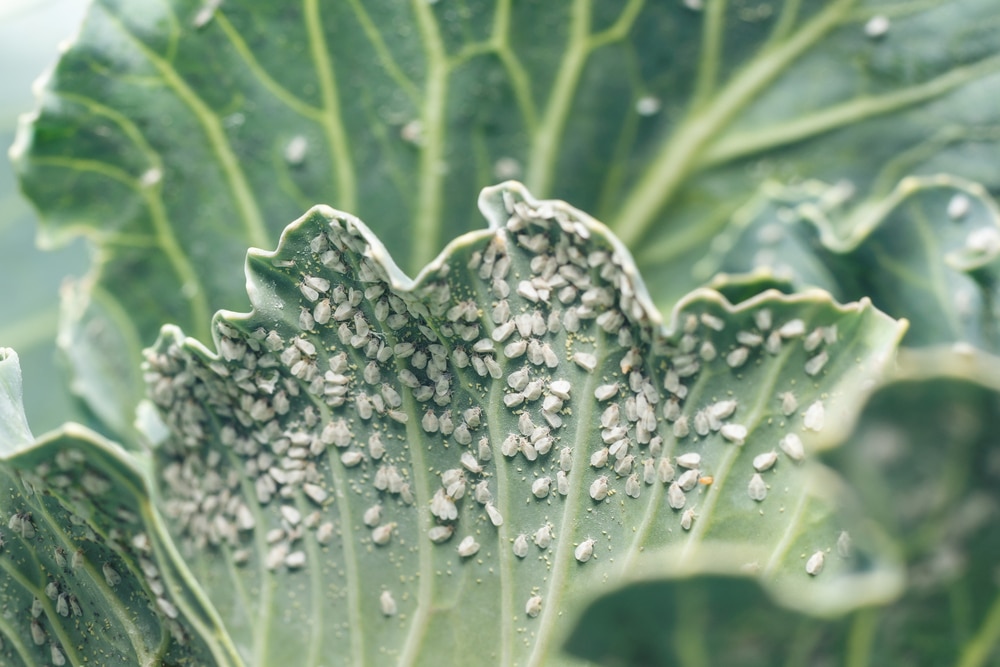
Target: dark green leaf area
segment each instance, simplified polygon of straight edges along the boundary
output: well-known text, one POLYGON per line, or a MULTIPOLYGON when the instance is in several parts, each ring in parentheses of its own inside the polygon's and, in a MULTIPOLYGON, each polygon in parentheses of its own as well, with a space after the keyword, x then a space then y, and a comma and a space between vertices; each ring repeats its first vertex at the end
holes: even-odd
POLYGON ((907 559, 909 584, 902 599, 866 619, 868 642, 865 647, 871 663, 991 665, 999 661, 1000 604, 998 600, 996 555, 1000 547, 1000 468, 995 427, 998 417, 998 396, 993 390, 960 380, 936 379, 895 383, 879 391, 864 412, 855 438, 832 458, 833 464, 857 483, 861 500, 896 539, 907 559))
POLYGON ((399 271, 378 239, 355 217, 319 206, 286 229, 276 252, 250 251, 247 267, 252 313, 216 315, 213 352, 169 326, 147 357, 146 380, 170 433, 156 452, 165 511, 183 552, 249 656, 272 663, 305 653, 312 664, 329 658, 417 664, 557 664, 560 640, 572 627, 571 609, 614 584, 637 578, 685 575, 707 558, 725 571, 755 573, 769 590, 789 605, 816 613, 836 613, 892 595, 900 584, 893 559, 876 532, 867 529, 842 482, 813 460, 816 451, 841 441, 863 399, 890 359, 902 328, 866 303, 839 306, 818 291, 788 297, 772 292, 735 306, 710 289, 691 294, 664 328, 627 251, 601 224, 561 202, 535 200, 517 183, 484 190, 479 204, 492 229, 460 236, 413 281, 399 271))
POLYGON ((686 580, 645 582, 626 586, 599 598, 584 611, 577 626, 567 640, 567 648, 570 653, 595 663, 612 667, 682 667, 693 664, 706 664, 715 667, 770 667, 774 665, 821 664, 835 654, 844 638, 842 623, 826 623, 792 613, 778 605, 752 579, 729 576, 703 575, 686 580))
POLYGON ((3 525, 0 540, 0 603, 5 611, 0 622, 0 663, 13 666, 107 664, 231 665, 220 634, 203 639, 210 615, 190 592, 188 579, 172 565, 171 547, 158 536, 159 525, 150 510, 142 478, 124 458, 125 453, 82 428, 71 425, 4 459, 0 467, 0 484, 6 490, 0 504, 3 525))

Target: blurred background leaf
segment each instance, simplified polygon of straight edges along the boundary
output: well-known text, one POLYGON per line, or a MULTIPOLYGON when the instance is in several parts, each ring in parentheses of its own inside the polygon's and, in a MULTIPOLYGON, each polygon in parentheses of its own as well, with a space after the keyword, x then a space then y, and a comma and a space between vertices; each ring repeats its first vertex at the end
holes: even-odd
MULTIPOLYGON (((88 264, 84 244, 78 241, 58 250, 41 250, 35 245, 38 226, 36 215, 21 194, 10 163, 0 158, 0 313, 0 345, 17 349, 24 372, 24 402, 29 421, 38 433, 52 429, 69 419, 81 419, 83 415, 68 390, 67 374, 57 362, 55 351, 59 312, 58 290, 65 276, 83 274, 88 264)), ((13 143, 19 115, 31 110, 36 104, 31 87, 33 82, 45 68, 54 65, 57 58, 57 44, 73 36, 84 14, 86 0, 25 0, 4 2, 0 8, 0 146, 5 148, 13 143)))

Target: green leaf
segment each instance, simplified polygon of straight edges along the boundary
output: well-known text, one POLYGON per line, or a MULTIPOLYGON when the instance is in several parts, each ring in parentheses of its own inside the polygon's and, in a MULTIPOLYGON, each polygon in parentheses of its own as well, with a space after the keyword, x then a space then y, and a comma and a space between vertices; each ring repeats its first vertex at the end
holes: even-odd
POLYGON ((718 576, 626 586, 598 599, 585 611, 570 640, 570 650, 605 664, 708 664, 721 667, 785 664, 945 664, 969 667, 994 664, 1000 656, 1000 604, 995 586, 983 584, 994 579, 1000 538, 997 449, 997 382, 1000 373, 994 361, 956 357, 944 363, 939 351, 900 355, 903 379, 878 389, 865 407, 852 437, 826 459, 853 482, 859 505, 890 534, 907 562, 908 581, 902 597, 890 604, 856 611, 844 619, 822 622, 788 613, 750 582, 718 576), (965 364, 979 365, 983 373, 973 382, 965 364))
POLYGON ((82 427, 71 423, 34 441, 26 429, 19 394, 20 373, 16 353, 0 348, 0 479, 5 492, 0 502, 0 516, 6 526, 0 534, 0 605, 5 611, 0 622, 0 662, 10 666, 104 664, 191 664, 242 665, 212 608, 201 595, 176 551, 150 501, 146 479, 123 449, 82 427))
POLYGON ((22 402, 22 382, 21 371, 16 354, 6 348, 0 348, 0 448, 0 452, 11 453, 23 447, 34 439, 29 429, 22 402))
POLYGON ((603 665, 667 666, 700 664, 715 667, 766 667, 782 664, 812 664, 829 659, 844 636, 840 632, 842 624, 820 623, 815 619, 795 614, 777 605, 751 580, 729 576, 706 575, 684 580, 647 582, 629 585, 599 598, 583 612, 580 622, 568 640, 567 649, 575 655, 603 665))
MULTIPOLYGON (((0 346, 12 347, 21 351, 21 361, 29 378, 24 397, 25 407, 32 424, 41 431, 54 428, 69 418, 78 418, 79 411, 73 403, 71 394, 65 389, 66 373, 56 363, 56 340, 59 317, 59 286, 66 273, 85 271, 86 260, 80 243, 57 251, 44 252, 35 246, 37 223, 27 203, 20 199, 15 178, 6 161, 0 159, 0 283, 4 288, 0 293, 0 310, 4 315, 0 330, 0 346)), ((0 146, 12 141, 15 122, 13 116, 6 124, 0 114, 0 146)), ((0 95, 8 95, 7 86, 0 83, 0 95)), ((0 41, 6 37, 0 28, 0 41)))
POLYGON ((702 572, 751 573, 784 604, 812 613, 834 614, 892 597, 901 583, 892 550, 861 518, 847 488, 812 456, 844 438, 863 399, 887 367, 903 327, 864 303, 839 307, 820 291, 788 297, 772 292, 735 306, 708 289, 690 295, 664 326, 626 249, 603 225, 561 202, 535 200, 517 183, 484 190, 479 204, 491 228, 459 237, 413 281, 398 269, 374 234, 353 216, 318 206, 286 229, 277 251, 249 253, 246 276, 253 312, 216 315, 213 352, 169 326, 147 358, 146 381, 171 435, 156 448, 165 513, 192 569, 205 584, 246 656, 268 664, 293 659, 410 664, 558 664, 557 651, 582 605, 616 584, 702 572))
POLYGON ((851 188, 811 181, 794 187, 769 186, 734 219, 734 224, 714 241, 712 251, 695 264, 697 277, 709 277, 721 271, 731 275, 769 275, 786 282, 790 290, 822 287, 844 299, 871 298, 882 310, 914 323, 905 342, 914 348, 962 343, 995 355, 1000 349, 998 270, 1000 254, 1000 212, 994 199, 979 185, 947 176, 907 178, 884 199, 850 203, 851 188))
MULTIPOLYGON (((18 349, 20 362, 28 379, 24 396, 25 411, 33 427, 40 432, 54 428, 68 419, 79 419, 79 411, 65 387, 65 372, 55 364, 55 341, 57 328, 59 285, 65 275, 85 272, 87 260, 80 242, 58 251, 42 252, 36 245, 37 219, 18 191, 17 175, 7 159, 0 159, 0 286, 0 312, 4 313, 0 331, 0 346, 18 349)), ((80 0, 60 0, 46 3, 5 2, 0 10, 0 40, 9 64, 0 83, 0 147, 7 147, 14 141, 18 114, 34 106, 31 84, 43 68, 52 65, 57 44, 68 37, 85 12, 80 0)))
POLYGON ((1000 536, 996 424, 998 365, 980 360, 976 362, 994 380, 985 387, 970 382, 958 363, 956 370, 924 368, 907 361, 904 366, 919 369, 910 379, 889 385, 875 394, 861 417, 855 443, 838 451, 833 462, 856 482, 862 501, 902 548, 908 563, 909 581, 904 597, 868 618, 870 640, 864 647, 869 664, 899 664, 918 656, 921 663, 972 666, 994 664, 1000 656, 1000 607, 995 586, 984 583, 994 581, 1000 536))
MULTIPOLYGON (((94 3, 80 35, 42 88, 39 114, 24 125, 15 153, 25 191, 42 213, 50 239, 83 232, 101 247, 99 286, 133 322, 106 322, 106 328, 123 327, 122 338, 149 343, 166 320, 205 338, 213 311, 243 299, 238 269, 246 246, 267 247, 283 225, 313 203, 328 203, 374 221, 393 255, 414 273, 450 238, 469 230, 474 214, 468 194, 505 178, 520 177, 541 197, 559 196, 599 215, 634 249, 658 305, 667 310, 701 282, 690 274, 696 260, 765 178, 850 180, 863 195, 882 196, 906 173, 952 172, 992 187, 1000 183, 993 159, 998 38, 991 26, 994 0, 933 1, 886 6, 873 0, 791 1, 754 9, 723 0, 710 0, 702 13, 677 2, 583 0, 537 3, 403 3, 308 0, 292 8, 262 1, 236 4, 102 0, 94 3), (879 13, 891 20, 889 32, 873 38, 865 24, 879 13), (120 285, 140 284, 158 296, 153 300, 120 285)), ((130 422, 131 403, 113 421, 130 422)), ((102 362, 120 368, 134 359, 102 362)))

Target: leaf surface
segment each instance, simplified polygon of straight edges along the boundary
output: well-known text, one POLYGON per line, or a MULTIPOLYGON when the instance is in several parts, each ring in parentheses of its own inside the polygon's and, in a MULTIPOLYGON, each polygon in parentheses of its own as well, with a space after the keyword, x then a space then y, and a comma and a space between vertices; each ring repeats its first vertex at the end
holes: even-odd
POLYGON ((856 442, 836 453, 833 464, 857 482, 864 505, 879 508, 871 515, 884 525, 904 552, 908 565, 908 584, 904 596, 884 609, 873 610, 864 621, 869 639, 861 647, 871 664, 912 660, 965 667, 990 664, 1000 658, 1000 607, 996 587, 984 583, 992 581, 996 571, 995 551, 1000 543, 1000 498, 998 491, 997 440, 993 427, 997 414, 997 365, 979 360, 973 362, 994 377, 991 383, 969 381, 970 374, 957 363, 953 372, 927 365, 912 377, 879 390, 861 416, 856 442))
POLYGON ((67 425, 36 440, 28 433, 20 400, 18 359, 12 350, 0 348, 0 478, 5 492, 0 504, 0 571, 3 579, 0 600, 5 612, 0 622, 0 662, 12 666, 102 664, 191 664, 240 665, 240 659, 184 566, 151 503, 144 476, 121 448, 77 424, 67 425))
MULTIPOLYGON (((102 0, 94 3, 79 37, 42 89, 39 114, 26 123, 14 152, 25 191, 40 209, 50 238, 83 232, 101 247, 98 286, 128 318, 103 322, 123 340, 150 343, 164 321, 206 338, 212 312, 243 300, 238 268, 246 246, 268 247, 285 222, 315 203, 327 203, 370 219, 394 256, 412 273, 430 261, 446 240, 474 228, 470 192, 507 178, 521 178, 541 197, 559 196, 599 215, 634 250, 656 303, 666 311, 701 282, 691 266, 765 178, 848 180, 862 196, 881 197, 906 173, 951 172, 993 188, 1000 182, 995 164, 998 31, 991 29, 993 0, 928 1, 887 6, 873 0, 789 0, 756 8, 715 0, 697 12, 680 2, 585 0, 537 3, 340 2, 328 5, 312 0, 279 9, 264 1, 236 4, 102 0), (158 296, 153 300, 119 286, 137 283, 158 296), (888 32, 869 27, 880 16, 888 32)), ((131 358, 101 363, 118 368, 134 364, 135 346, 120 347, 131 358)), ((126 402, 112 422, 130 423, 135 402, 126 402)), ((88 329, 71 323, 65 329, 80 337, 88 329)), ((113 393, 136 396, 126 384, 113 393)))
POLYGON ((963 345, 994 355, 1000 350, 1000 328, 998 322, 997 266, 1000 255, 1000 212, 994 199, 979 185, 948 176, 908 178, 883 199, 850 203, 850 188, 811 181, 791 188, 771 184, 735 217, 735 223, 714 242, 713 249, 696 263, 696 274, 704 278, 723 272, 728 283, 740 276, 772 276, 791 290, 821 287, 845 300, 869 296, 881 309, 914 323, 905 342, 912 347, 963 345))
POLYGON ((479 202, 491 228, 458 238, 413 281, 398 269, 378 239, 355 217, 318 206, 287 228, 276 252, 251 251, 246 264, 252 313, 216 315, 213 351, 169 326, 147 357, 146 378, 170 433, 156 449, 164 507, 181 549, 249 658, 272 664, 305 654, 308 665, 336 656, 345 664, 552 664, 580 606, 614 584, 705 571, 751 573, 787 606, 829 615, 892 596, 900 584, 891 549, 859 516, 842 482, 811 459, 846 436, 861 401, 888 365, 903 327, 863 303, 840 307, 819 291, 790 297, 771 292, 735 307, 710 289, 692 294, 664 327, 626 250, 604 226, 561 202, 534 200, 518 183, 485 190, 479 202), (837 540, 848 529, 854 547, 837 552, 837 540))
MULTIPOLYGON (((1000 540, 998 517, 996 436, 991 427, 996 418, 996 382, 971 381, 961 359, 952 359, 951 369, 901 360, 909 378, 881 387, 866 405, 852 438, 828 457, 828 463, 851 480, 869 516, 889 532, 907 563, 907 586, 902 596, 888 605, 857 610, 843 618, 822 622, 782 610, 762 589, 749 581, 709 575, 690 579, 625 586, 591 603, 569 640, 571 652, 603 664, 683 664, 696 661, 721 667, 750 667, 780 664, 945 664, 965 667, 994 664, 1000 654, 1000 608, 995 587, 983 584, 996 574, 995 556, 1000 540)), ((995 378, 997 368, 973 361, 995 378)))

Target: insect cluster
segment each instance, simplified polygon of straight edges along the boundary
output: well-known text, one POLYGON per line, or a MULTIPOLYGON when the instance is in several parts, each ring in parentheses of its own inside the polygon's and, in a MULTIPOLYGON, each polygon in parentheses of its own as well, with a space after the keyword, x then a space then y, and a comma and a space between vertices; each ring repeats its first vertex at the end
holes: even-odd
MULTIPOLYGON (((560 204, 530 202, 514 191, 503 192, 504 222, 442 255, 411 285, 401 278, 382 248, 355 219, 321 207, 288 231, 278 252, 251 258, 257 312, 216 317, 217 357, 172 332, 147 356, 146 381, 172 435, 161 449, 161 477, 168 515, 189 552, 225 547, 239 566, 258 558, 267 571, 308 569, 316 549, 342 548, 345 558, 363 548, 391 563, 406 553, 445 572, 506 559, 531 570, 528 579, 627 551, 630 546, 588 534, 600 515, 634 503, 637 518, 657 509, 684 533, 700 526, 693 499, 718 495, 745 464, 748 510, 768 502, 768 479, 780 466, 802 462, 806 450, 796 430, 822 430, 824 403, 817 397, 793 424, 799 405, 793 387, 767 396, 766 409, 785 427, 786 435, 747 459, 731 453, 753 442, 762 411, 729 395, 711 396, 700 381, 785 363, 792 352, 803 355, 802 383, 823 374, 837 339, 836 323, 811 328, 800 318, 779 319, 766 305, 732 319, 719 299, 695 301, 678 315, 676 332, 665 335, 624 250, 609 238, 602 226, 560 204)), ((413 609, 416 588, 385 580, 377 582, 377 610, 391 618, 413 609)), ((531 619, 551 608, 536 581, 525 588, 525 615, 531 619)))
MULTIPOLYGON (((190 642, 193 636, 168 589, 169 578, 161 572, 156 551, 129 495, 116 486, 100 463, 107 454, 56 442, 30 453, 39 462, 17 461, 21 468, 11 478, 4 477, 5 507, 18 508, 6 517, 6 529, 0 535, 0 555, 8 575, 1 593, 6 615, 0 641, 0 663, 65 665, 110 660, 124 665, 160 661, 168 656, 202 655, 200 642, 190 642), (164 642, 161 627, 168 630, 174 642, 164 642), (10 641, 15 634, 22 640, 10 641), (158 628, 148 634, 145 628, 158 628)), ((140 486, 138 473, 115 481, 140 486)))

